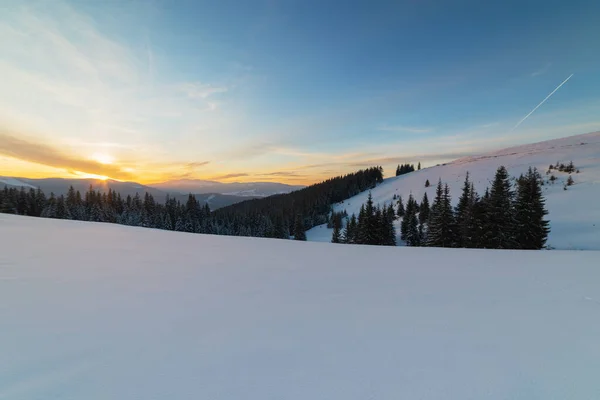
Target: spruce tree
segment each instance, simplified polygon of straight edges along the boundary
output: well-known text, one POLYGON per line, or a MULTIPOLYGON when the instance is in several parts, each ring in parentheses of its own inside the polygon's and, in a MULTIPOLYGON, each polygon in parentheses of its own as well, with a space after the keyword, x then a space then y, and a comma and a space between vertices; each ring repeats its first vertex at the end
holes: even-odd
POLYGON ((473 187, 472 188, 471 193, 474 197, 473 202, 473 214, 472 223, 469 229, 469 234, 467 247, 478 248, 488 248, 489 246, 486 241, 485 229, 487 225, 487 206, 489 199, 489 192, 486 188, 487 197, 479 198, 473 187))
POLYGON ((500 249, 510 249, 517 248, 515 227, 515 219, 513 203, 513 194, 508 173, 505 167, 501 166, 497 171, 489 195, 489 199, 487 203, 487 213, 485 231, 485 241, 489 248, 500 249))
POLYGON ((456 222, 456 242, 457 247, 469 247, 470 237, 469 227, 472 222, 473 208, 473 197, 471 191, 472 185, 469 179, 469 172, 467 172, 463 186, 462 192, 455 210, 456 222))
POLYGON ((421 237, 418 225, 417 217, 415 213, 411 212, 410 214, 407 214, 407 224, 405 236, 405 241, 408 246, 421 246, 421 237))
POLYGON ((420 170, 421 170, 421 165, 419 161, 417 169, 420 170))
POLYGON ((185 224, 184 220, 181 215, 177 218, 175 225, 175 231, 184 232, 185 230, 185 224))
POLYGON ((367 233, 366 231, 368 227, 367 218, 364 203, 360 209, 357 221, 357 226, 355 240, 355 244, 367 244, 367 233))
POLYGON ((61 219, 71 219, 71 215, 67 206, 65 199, 63 195, 62 195, 58 197, 56 204, 56 218, 61 219))
MULTIPOLYGON (((186 213, 184 224, 184 231, 189 233, 193 233, 194 231, 194 224, 193 217, 192 213, 186 213)), ((146 223, 148 223, 147 220, 146 223)))
POLYGON ((374 228, 374 237, 371 244, 374 245, 383 245, 387 243, 387 237, 388 233, 385 214, 382 212, 381 208, 377 206, 374 210, 373 224, 374 228))
POLYGON ((430 206, 428 198, 426 191, 423 196, 422 201, 420 205, 419 217, 419 221, 422 225, 428 222, 429 217, 430 213, 430 206))
POLYGON ((452 247, 455 241, 454 232, 454 220, 453 211, 451 205, 451 200, 448 185, 443 186, 440 178, 436 190, 436 197, 432 206, 431 213, 429 219, 427 235, 427 245, 434 247, 452 247))
POLYGON ((375 245, 378 244, 378 222, 375 212, 376 212, 371 193, 369 192, 367 201, 365 205, 364 212, 364 217, 363 244, 375 245))
POLYGON ((516 241, 521 249, 542 249, 546 242, 549 231, 549 222, 543 218, 548 213, 545 207, 545 200, 542 193, 541 186, 541 177, 537 170, 530 167, 526 176, 519 180, 517 191, 517 197, 515 207, 516 233, 516 241))
POLYGON ((358 229, 356 216, 353 214, 350 219, 346 226, 346 228, 344 232, 344 238, 343 236, 344 243, 352 244, 357 243, 357 231, 358 229))
POLYGON ((398 197, 397 206, 397 213, 398 217, 403 217, 405 214, 405 209, 402 198, 401 196, 398 197))
POLYGON ((335 224, 333 228, 332 238, 331 242, 334 243, 341 243, 342 241, 342 239, 339 225, 337 224, 335 224))
POLYGON ((396 233, 394 225, 395 215, 394 207, 391 203, 387 209, 385 214, 386 220, 385 218, 386 232, 386 241, 384 244, 392 246, 396 246, 396 233))
MULTIPOLYGON (((303 218, 301 215, 297 215, 295 220, 294 229, 294 240, 305 241, 307 240, 305 230, 303 218)), ((339 233, 339 226, 338 228, 338 235, 339 233)))
POLYGON ((483 211, 483 206, 475 190, 472 182, 471 181, 469 193, 468 207, 462 218, 464 219, 458 223, 460 231, 458 233, 461 242, 459 247, 474 248, 479 247, 479 237, 482 235, 480 227, 484 225, 480 223, 480 219, 485 216, 485 212, 483 211))

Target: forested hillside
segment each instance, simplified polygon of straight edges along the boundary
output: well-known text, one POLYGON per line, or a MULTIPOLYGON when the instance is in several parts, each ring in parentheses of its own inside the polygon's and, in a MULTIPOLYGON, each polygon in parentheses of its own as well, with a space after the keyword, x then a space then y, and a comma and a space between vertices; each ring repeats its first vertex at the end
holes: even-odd
POLYGON ((332 203, 342 201, 374 186, 383 180, 383 171, 379 166, 325 181, 292 193, 272 196, 263 199, 251 200, 211 213, 207 204, 199 202, 192 194, 188 196, 187 201, 183 202, 168 196, 164 204, 157 202, 150 193, 123 196, 119 193, 110 189, 105 193, 91 187, 83 194, 71 187, 66 196, 62 195, 56 196, 52 193, 46 194, 41 189, 6 187, 0 193, 0 212, 39 217, 113 223, 161 229, 198 233, 279 238, 289 238, 290 234, 300 233, 297 239, 301 239, 304 231, 320 223, 326 222, 329 216, 332 203))

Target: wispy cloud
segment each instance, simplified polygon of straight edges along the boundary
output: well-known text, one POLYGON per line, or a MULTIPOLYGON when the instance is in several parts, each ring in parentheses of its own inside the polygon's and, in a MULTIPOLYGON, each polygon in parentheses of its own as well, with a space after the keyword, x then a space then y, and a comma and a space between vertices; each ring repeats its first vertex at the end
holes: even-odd
POLYGON ((214 86, 209 84, 205 84, 197 82, 190 82, 177 85, 176 87, 183 92, 187 94, 191 98, 199 98, 204 99, 215 94, 227 92, 228 88, 224 87, 214 86))
POLYGON ((190 162, 186 164, 185 163, 185 168, 192 169, 196 169, 204 166, 210 163, 210 161, 204 161, 200 162, 190 162))
POLYGON ((383 126, 378 128, 379 131, 395 132, 418 133, 428 133, 433 131, 433 128, 427 127, 404 126, 400 125, 396 125, 392 126, 383 126))
POLYGON ((222 175, 218 176, 216 176, 209 178, 212 180, 225 180, 234 178, 250 176, 250 174, 246 173, 231 173, 229 174, 222 175))
POLYGON ((475 126, 474 128, 477 129, 486 129, 494 127, 498 125, 498 122, 491 122, 493 123, 488 123, 475 126))
POLYGON ((289 171, 274 171, 276 172, 272 172, 259 174, 256 175, 265 176, 278 176, 285 177, 306 176, 298 173, 299 172, 289 171))
POLYGON ((542 67, 542 68, 535 71, 530 74, 531 77, 536 77, 546 73, 550 68, 552 64, 553 63, 549 63, 542 67))

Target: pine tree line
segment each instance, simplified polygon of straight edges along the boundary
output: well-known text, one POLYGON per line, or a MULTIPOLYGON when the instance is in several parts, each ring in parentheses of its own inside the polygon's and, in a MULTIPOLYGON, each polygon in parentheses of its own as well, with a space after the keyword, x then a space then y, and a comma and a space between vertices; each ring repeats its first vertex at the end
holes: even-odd
POLYGON ((263 237, 262 231, 257 226, 263 218, 275 226, 278 238, 287 238, 291 235, 296 237, 295 228, 300 225, 306 230, 318 225, 328 223, 332 227, 332 204, 338 203, 366 190, 373 188, 379 183, 383 181, 383 169, 379 167, 374 167, 343 176, 336 177, 291 193, 271 196, 265 198, 249 200, 216 210, 212 215, 218 224, 224 226, 230 235, 254 236, 263 237), (303 224, 295 223, 298 218, 302 218, 303 224), (244 227, 245 232, 241 233, 238 227, 244 227))
POLYGON ((211 219, 211 213, 207 204, 200 204, 191 194, 184 204, 168 196, 164 204, 157 203, 151 194, 147 193, 142 197, 138 194, 124 198, 118 193, 110 188, 108 192, 95 191, 91 185, 84 195, 70 187, 66 195, 55 196, 52 192, 48 197, 39 189, 10 188, 6 187, 0 193, 0 212, 37 217, 98 222, 116 223, 126 225, 200 233, 218 233, 220 229, 211 219))
POLYGON ((355 213, 351 216, 342 233, 342 219, 336 219, 334 225, 334 230, 332 236, 332 243, 361 244, 396 246, 396 235, 393 223, 395 218, 394 206, 383 207, 375 206, 370 192, 367 202, 362 206, 357 219, 355 213))
MULTIPOLYGON (((542 189, 542 178, 536 169, 529 168, 528 173, 517 178, 515 191, 512 185, 506 168, 502 166, 497 170, 491 189, 487 189, 481 198, 475 190, 467 172, 461 195, 456 206, 452 207, 451 195, 448 185, 439 180, 431 207, 426 192, 419 205, 411 193, 405 205, 399 195, 396 210, 392 207, 390 213, 393 228, 393 221, 396 217, 401 218, 400 238, 409 246, 451 247, 499 249, 542 249, 545 245, 549 231, 549 222, 544 219, 547 214, 542 189)), ((345 232, 349 231, 352 240, 352 232, 361 232, 361 244, 387 244, 386 239, 378 235, 386 229, 381 227, 384 222, 373 225, 368 223, 361 225, 360 229, 356 228, 357 223, 353 214, 339 243, 359 243, 353 240, 348 241, 345 232)), ((371 196, 361 210, 358 221, 360 226, 361 215, 378 207, 373 207, 371 196)))
MULTIPOLYGON (((406 163, 407 164, 398 165, 396 171, 396 175, 394 176, 399 176, 405 174, 415 171, 415 169, 414 164, 410 164, 406 163)), ((420 170, 420 162, 418 165, 418 169, 420 170)))

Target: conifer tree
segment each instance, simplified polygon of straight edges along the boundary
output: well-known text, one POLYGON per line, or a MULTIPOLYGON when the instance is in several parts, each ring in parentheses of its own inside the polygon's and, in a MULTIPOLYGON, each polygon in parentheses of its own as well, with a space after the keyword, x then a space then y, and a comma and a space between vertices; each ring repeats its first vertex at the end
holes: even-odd
POLYGON ((473 184, 471 181, 469 193, 468 208, 464 214, 461 221, 459 221, 459 230, 458 234, 460 237, 459 247, 474 248, 480 247, 480 238, 483 234, 482 231, 485 215, 485 208, 474 188, 473 184))
POLYGON ((342 243, 342 238, 339 225, 335 224, 333 228, 332 238, 331 242, 334 243, 342 243))
POLYGON ((173 226, 171 218, 169 214, 170 213, 165 213, 164 216, 163 224, 163 228, 166 230, 174 230, 174 226, 173 226))
POLYGON ((71 219, 71 215, 67 206, 66 203, 65 199, 63 195, 62 195, 58 197, 56 204, 56 218, 61 219, 71 219))
POLYGON ((545 202, 541 188, 541 177, 536 169, 529 168, 527 175, 519 179, 515 209, 516 230, 517 232, 516 243, 523 249, 539 249, 543 248, 546 242, 549 231, 549 222, 543 218, 548 213, 545 207, 545 202))
POLYGON ((189 233, 193 233, 194 231, 194 226, 193 217, 192 213, 186 213, 186 215, 184 219, 184 231, 189 233))
POLYGON ((421 165, 419 161, 417 169, 420 170, 421 170, 421 165))
POLYGON ((448 185, 443 186, 440 178, 436 190, 436 195, 429 218, 427 236, 428 240, 427 245, 434 247, 452 247, 455 241, 453 229, 454 227, 454 219, 449 190, 448 185))
POLYGON ((508 173, 505 167, 501 166, 497 170, 489 195, 489 199, 487 202, 487 212, 485 230, 485 240, 486 244, 489 248, 500 249, 506 249, 517 248, 516 239, 514 211, 513 202, 513 194, 508 173))
POLYGON ((403 217, 405 214, 405 209, 402 198, 401 196, 398 197, 397 206, 397 213, 398 217, 403 217))
POLYGON ((474 197, 473 202, 473 218, 472 223, 469 229, 468 247, 477 248, 488 248, 489 246, 486 240, 485 230, 487 223, 487 206, 489 199, 489 191, 486 189, 487 196, 480 198, 472 186, 471 192, 474 197))
POLYGON ((427 194, 425 191, 419 210, 419 221, 421 225, 426 224, 428 221, 430 213, 430 206, 427 194))
POLYGON ((472 223, 474 200, 471 190, 472 190, 472 184, 469 179, 469 172, 467 172, 463 186, 462 193, 460 197, 455 211, 456 221, 456 243, 457 247, 470 247, 470 234, 469 229, 472 223))
POLYGON ((387 237, 388 233, 386 220, 386 216, 382 211, 380 207, 376 206, 374 210, 374 215, 372 220, 374 232, 374 236, 370 244, 375 245, 383 245, 387 243, 388 239, 387 237))
POLYGON ((181 215, 177 218, 177 220, 175 224, 175 231, 182 232, 186 231, 185 230, 185 223, 181 215))
MULTIPOLYGON (((363 236, 361 244, 367 244, 372 245, 377 244, 377 226, 378 222, 375 215, 375 209, 371 193, 369 192, 367 201, 365 205, 364 210, 362 233, 363 236)), ((358 224, 361 224, 360 220, 358 224)))
POLYGON ((407 214, 407 224, 405 236, 405 241, 408 246, 421 246, 421 236, 419 230, 416 213, 412 212, 409 214, 407 214))
MULTIPOLYGON (((406 207, 405 214, 401 223, 401 239, 407 241, 408 241, 408 233, 412 222, 412 218, 414 214, 415 220, 417 220, 417 214, 419 211, 419 207, 411 192, 407 201, 406 207)), ((415 243, 414 235, 413 237, 413 243, 415 243)))
MULTIPOLYGON (((301 215, 297 215, 295 220, 294 229, 294 240, 305 241, 307 240, 305 230, 303 218, 301 215)), ((339 234, 339 225, 338 227, 338 236, 339 234)))
POLYGON ((355 240, 355 244, 367 244, 367 218, 364 203, 360 209, 357 221, 357 226, 355 240))
MULTIPOLYGON (((56 213, 57 209, 56 204, 56 200, 55 196, 53 192, 51 192, 46 205, 42 212, 41 216, 47 218, 56 218, 56 213)), ((15 208, 15 213, 16 211, 16 206, 15 208)))
POLYGON ((344 233, 343 238, 343 242, 345 243, 352 244, 357 243, 357 231, 358 229, 356 216, 353 214, 347 224, 344 233))
POLYGON ((394 207, 391 203, 387 208, 385 215, 385 220, 386 238, 385 245, 396 246, 396 233, 394 225, 395 215, 394 207))

